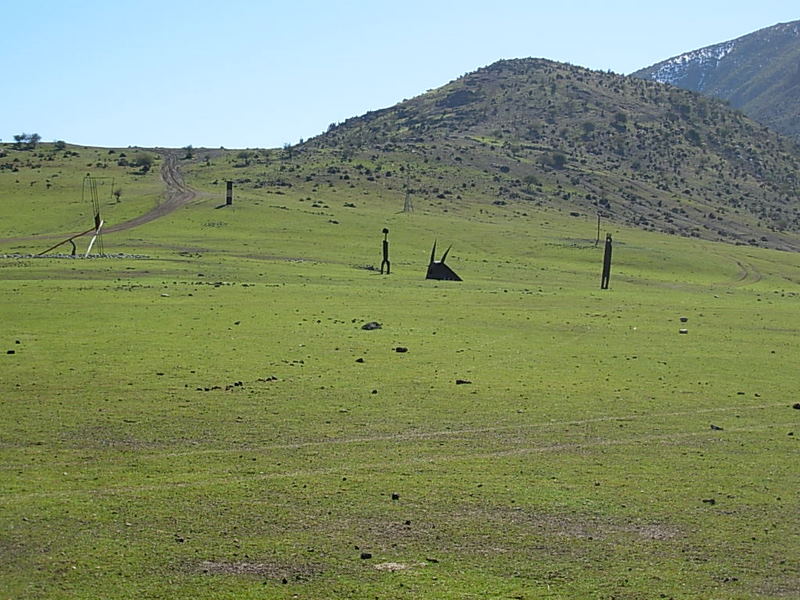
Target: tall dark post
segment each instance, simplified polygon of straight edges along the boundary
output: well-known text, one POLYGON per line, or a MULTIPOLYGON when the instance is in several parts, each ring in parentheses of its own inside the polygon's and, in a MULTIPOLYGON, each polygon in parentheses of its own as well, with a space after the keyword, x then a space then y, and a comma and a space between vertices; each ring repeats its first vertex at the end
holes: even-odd
POLYGON ((388 228, 384 228, 382 231, 384 235, 384 239, 382 244, 383 254, 383 258, 380 270, 381 274, 385 273, 384 272, 384 265, 386 268, 386 275, 390 274, 389 248, 388 235, 389 231, 388 228))
POLYGON ((226 205, 230 206, 231 204, 232 206, 233 196, 233 182, 231 181, 227 181, 226 192, 226 205))
POLYGON ((601 282, 601 289, 608 289, 610 277, 612 254, 612 238, 610 234, 607 234, 606 237, 603 264, 603 268, 601 282))

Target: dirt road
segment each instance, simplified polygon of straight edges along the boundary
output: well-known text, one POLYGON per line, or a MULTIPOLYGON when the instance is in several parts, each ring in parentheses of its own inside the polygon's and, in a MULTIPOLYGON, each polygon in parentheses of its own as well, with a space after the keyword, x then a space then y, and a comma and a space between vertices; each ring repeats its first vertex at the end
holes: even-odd
POLYGON ((163 161, 160 176, 166 187, 165 199, 151 210, 143 215, 103 229, 104 234, 127 230, 160 218, 189 203, 197 196, 197 192, 185 184, 178 165, 176 153, 168 151, 162 151, 163 161))

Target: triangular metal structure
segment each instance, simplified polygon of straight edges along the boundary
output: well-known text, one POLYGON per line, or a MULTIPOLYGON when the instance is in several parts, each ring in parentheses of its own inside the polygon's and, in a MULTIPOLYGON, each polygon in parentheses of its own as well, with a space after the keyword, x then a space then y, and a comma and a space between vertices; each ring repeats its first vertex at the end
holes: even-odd
POLYGON ((443 254, 441 260, 437 261, 435 259, 436 247, 437 244, 435 240, 432 250, 431 256, 426 275, 426 279, 454 281, 462 281, 462 279, 448 266, 445 263, 446 258, 452 246, 449 247, 443 254))

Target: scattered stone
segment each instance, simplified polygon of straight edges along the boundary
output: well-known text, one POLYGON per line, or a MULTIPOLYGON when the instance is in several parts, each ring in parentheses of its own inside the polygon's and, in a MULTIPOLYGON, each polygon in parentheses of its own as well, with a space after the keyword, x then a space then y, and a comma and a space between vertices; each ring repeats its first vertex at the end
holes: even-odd
POLYGON ((710 505, 714 505, 716 504, 716 500, 712 498, 708 499, 703 499, 702 502, 710 505))
POLYGON ((456 385, 471 384, 472 384, 472 381, 463 379, 456 379, 455 382, 456 385))
POLYGON ((371 392, 371 394, 378 394, 378 390, 377 389, 373 389, 371 392))
POLYGON ((688 317, 682 316, 681 318, 680 316, 680 320, 682 323, 686 323, 688 321, 688 317))
POLYGON ((724 430, 723 429, 722 427, 712 424, 711 423, 710 428, 711 430, 720 431, 724 430))
POLYGON ((14 350, 9 350, 8 349, 7 354, 11 355, 16 353, 16 351, 14 350))
POLYGON ((435 558, 431 557, 426 557, 426 559, 425 560, 431 563, 439 563, 439 560, 435 558))
POLYGON ((392 493, 391 495, 391 499, 394 501, 398 501, 400 497, 398 493, 392 493))
POLYGON ((162 297, 170 297, 170 295, 166 293, 162 293, 161 296, 162 297))
POLYGON ((363 363, 365 362, 364 358, 357 358, 355 362, 359 363, 363 363))
POLYGON ((680 335, 681 334, 688 334, 688 329, 683 328, 679 330, 680 335))
POLYGON ((399 346, 394 349, 394 350, 399 353, 404 353, 408 352, 408 348, 406 347, 399 346))
POLYGON ((361 552, 360 557, 363 560, 371 559, 372 558, 372 554, 368 552, 361 552))
POLYGON ((381 323, 376 322, 372 321, 374 322, 369 322, 365 324, 362 326, 362 330, 370 330, 381 329, 382 327, 381 323))
POLYGON ((793 404, 793 408, 799 410, 800 410, 800 402, 793 404))

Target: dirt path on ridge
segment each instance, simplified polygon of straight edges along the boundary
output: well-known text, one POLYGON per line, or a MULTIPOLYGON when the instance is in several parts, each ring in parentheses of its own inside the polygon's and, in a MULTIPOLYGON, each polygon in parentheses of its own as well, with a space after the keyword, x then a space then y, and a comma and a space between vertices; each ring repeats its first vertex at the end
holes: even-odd
MULTIPOLYGON (((150 222, 167 215, 179 208, 188 204, 197 197, 199 193, 184 183, 182 175, 178 166, 178 160, 175 152, 167 150, 159 150, 158 152, 163 157, 163 161, 160 173, 160 177, 166 187, 165 194, 165 199, 146 213, 129 220, 103 228, 101 233, 106 234, 128 230, 150 222)), ((11 243, 43 239, 66 239, 75 233, 62 233, 6 238, 0 238, 0 243, 11 243)))

